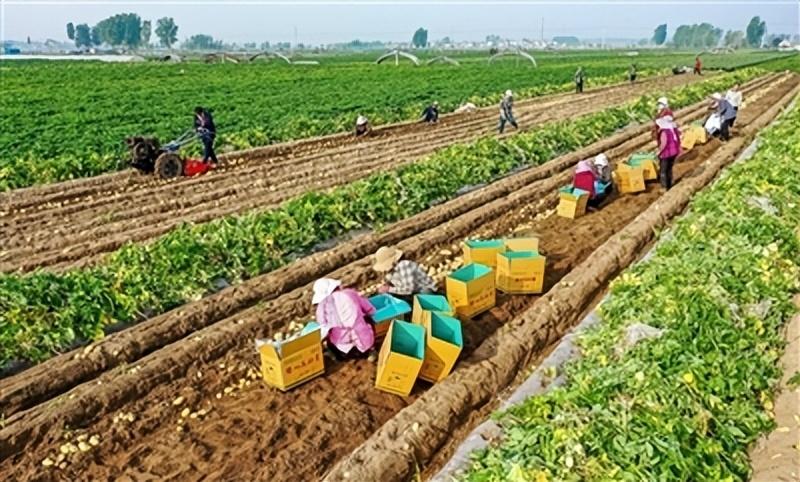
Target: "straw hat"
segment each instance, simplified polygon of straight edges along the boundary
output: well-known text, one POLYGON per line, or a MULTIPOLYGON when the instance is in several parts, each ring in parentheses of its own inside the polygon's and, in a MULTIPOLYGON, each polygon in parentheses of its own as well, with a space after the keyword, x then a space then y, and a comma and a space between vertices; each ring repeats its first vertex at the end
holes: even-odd
POLYGON ((318 304, 335 291, 339 287, 341 286, 341 282, 334 279, 322 278, 317 280, 316 280, 313 286, 313 291, 312 304, 318 304))
POLYGON ((375 260, 373 265, 373 269, 378 272, 386 272, 392 269, 395 264, 399 261, 403 254, 399 249, 392 247, 380 247, 374 256, 375 260))

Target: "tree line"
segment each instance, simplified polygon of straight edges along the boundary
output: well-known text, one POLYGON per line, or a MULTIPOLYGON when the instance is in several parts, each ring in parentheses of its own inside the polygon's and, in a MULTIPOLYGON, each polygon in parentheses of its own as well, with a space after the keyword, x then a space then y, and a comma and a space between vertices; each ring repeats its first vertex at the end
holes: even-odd
MULTIPOLYGON (((66 25, 67 37, 75 42, 77 48, 97 46, 105 44, 114 47, 125 47, 133 49, 145 45, 149 45, 151 36, 153 32, 151 21, 142 19, 135 13, 121 13, 102 20, 92 27, 85 23, 74 25, 71 21, 66 25)), ((178 27, 172 17, 164 17, 156 20, 156 27, 154 32, 161 45, 168 48, 172 47, 177 41, 178 27)))
MULTIPOLYGON (((725 32, 709 23, 704 23, 689 25, 680 25, 673 34, 671 45, 680 48, 713 48, 721 45, 726 47, 739 48, 747 46, 757 48, 761 46, 766 32, 766 22, 756 16, 750 20, 744 31, 738 30, 729 30, 725 32)), ((655 28, 652 41, 656 45, 662 45, 666 43, 667 37, 667 24, 661 24, 655 28)), ((766 40, 769 45, 776 46, 789 35, 771 35, 766 40)))

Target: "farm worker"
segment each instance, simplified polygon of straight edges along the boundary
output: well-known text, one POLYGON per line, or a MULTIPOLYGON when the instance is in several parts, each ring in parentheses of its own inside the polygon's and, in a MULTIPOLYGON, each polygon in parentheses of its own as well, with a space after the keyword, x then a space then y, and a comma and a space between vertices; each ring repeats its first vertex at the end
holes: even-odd
POLYGON ((637 75, 637 70, 635 64, 631 64, 631 65, 628 71, 628 77, 631 84, 635 83, 635 82, 637 75))
POLYGON ((593 160, 594 170, 599 182, 606 184, 611 182, 612 176, 608 158, 604 153, 596 155, 593 160))
POLYGON ((582 67, 578 67, 575 74, 574 79, 576 86, 576 93, 582 93, 584 88, 584 84, 586 79, 586 76, 582 67))
POLYGON ((734 110, 734 116, 730 123, 730 127, 733 127, 738 114, 739 107, 741 106, 743 100, 743 96, 740 90, 740 84, 736 83, 726 94, 725 99, 730 103, 734 110))
POLYGON ((719 135, 721 140, 726 141, 730 139, 730 127, 736 116, 736 112, 730 102, 727 100, 719 93, 715 93, 711 95, 716 109, 716 114, 719 115, 720 123, 719 135))
POLYGON ((213 146, 214 143, 216 130, 212 115, 208 110, 198 105, 195 109, 194 128, 198 134, 203 145, 203 162, 208 163, 209 161, 214 165, 218 164, 218 160, 215 154, 213 146))
POLYGON ((674 163, 681 150, 680 143, 680 134, 676 124, 674 122, 672 116, 664 116, 657 119, 656 123, 658 130, 658 153, 660 169, 660 181, 662 186, 667 190, 672 187, 673 179, 673 169, 674 163))
MULTIPOLYGON (((656 120, 663 117, 673 117, 673 113, 669 106, 669 100, 665 97, 660 97, 657 101, 657 109, 656 120)), ((659 131, 658 127, 654 121, 653 128, 653 138, 657 140, 659 131)))
POLYGON ((367 118, 360 114, 357 118, 355 128, 355 136, 357 137, 366 135, 371 131, 371 127, 369 122, 367 118))
POLYGON ((701 56, 697 56, 695 62, 694 70, 694 74, 698 75, 702 75, 702 63, 700 57, 701 56))
POLYGON ((436 283, 419 264, 411 260, 402 260, 403 254, 399 249, 392 247, 382 247, 375 253, 373 267, 374 271, 384 276, 385 282, 378 290, 382 293, 389 293, 411 303, 413 294, 426 293, 432 293, 436 291, 436 283))
POLYGON ((425 108, 423 112, 423 121, 430 124, 438 122, 439 112, 439 106, 437 101, 434 101, 432 104, 425 108))
POLYGON ((314 282, 312 303, 317 305, 316 314, 316 319, 321 328, 322 337, 327 339, 329 347, 337 358, 342 359, 354 348, 361 353, 366 353, 374 347, 374 331, 365 319, 365 315, 372 315, 375 310, 368 300, 353 289, 342 289, 340 281, 327 278, 321 278, 314 282))
POLYGON ((507 90, 500 104, 500 117, 498 129, 499 133, 503 133, 506 122, 510 123, 513 126, 518 130, 518 125, 513 115, 513 94, 511 90, 507 90))

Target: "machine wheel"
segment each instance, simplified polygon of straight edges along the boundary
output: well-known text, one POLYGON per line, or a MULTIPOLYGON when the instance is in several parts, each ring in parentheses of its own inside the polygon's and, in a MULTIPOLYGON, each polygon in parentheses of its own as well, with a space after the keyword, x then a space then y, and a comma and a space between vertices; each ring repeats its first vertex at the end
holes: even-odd
POLYGON ((163 153, 157 158, 155 165, 155 172, 161 179, 170 179, 183 175, 183 160, 177 153, 163 153))
POLYGON ((148 160, 151 156, 153 152, 150 144, 146 141, 136 142, 132 149, 133 157, 133 161, 142 162, 148 160))

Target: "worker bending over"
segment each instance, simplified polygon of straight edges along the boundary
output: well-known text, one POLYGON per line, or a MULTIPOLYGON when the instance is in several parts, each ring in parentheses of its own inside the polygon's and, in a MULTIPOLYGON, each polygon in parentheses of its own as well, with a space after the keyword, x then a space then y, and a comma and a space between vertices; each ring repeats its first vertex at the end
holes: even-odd
POLYGON ((667 191, 672 187, 673 179, 673 169, 674 163, 681 151, 680 140, 680 133, 671 115, 664 115, 655 120, 658 131, 658 142, 659 174, 661 184, 667 191))
POLYGON ((736 112, 730 102, 727 100, 719 93, 712 94, 713 101, 712 108, 715 109, 715 113, 719 116, 720 127, 719 130, 719 136, 721 140, 726 141, 730 139, 730 128, 736 116, 736 112))
POLYGON ((433 124, 438 123, 439 113, 439 106, 437 101, 435 101, 423 110, 423 114, 422 112, 423 121, 429 124, 433 124))
POLYGON ((211 162, 213 166, 219 163, 215 154, 213 146, 215 138, 215 134, 216 130, 212 115, 208 110, 200 106, 195 107, 194 129, 198 134, 203 146, 203 162, 207 163, 211 162))
POLYGON ((738 115, 738 111, 743 101, 743 96, 740 90, 740 84, 736 83, 726 94, 725 98, 731 105, 733 107, 734 113, 733 117, 730 123, 730 127, 734 126, 736 119, 738 115))
POLYGON ((357 118, 355 128, 355 136, 359 137, 367 135, 371 132, 372 128, 367 118, 360 114, 357 118))
POLYGON ((373 314, 375 309, 368 300, 353 289, 342 289, 340 281, 323 277, 314 283, 312 303, 317 305, 316 314, 316 321, 320 324, 322 337, 327 340, 329 349, 340 360, 354 355, 365 354, 374 347, 374 331, 371 325, 366 321, 365 317, 373 314))
POLYGON ((513 115, 513 94, 511 90, 507 90, 500 104, 500 118, 498 128, 499 133, 503 133, 506 122, 510 123, 516 129, 518 129, 518 125, 513 115))
POLYGON ((384 277, 385 283, 378 289, 382 293, 389 293, 411 304, 414 294, 432 293, 436 291, 436 283, 419 264, 411 260, 402 260, 403 254, 399 249, 392 247, 380 247, 374 256, 373 270, 384 277))
POLYGON ((588 204, 593 207, 598 207, 610 194, 612 190, 611 173, 610 167, 607 156, 601 153, 591 160, 581 160, 577 165, 574 173, 573 182, 574 187, 585 191, 589 193, 589 199, 588 204))

